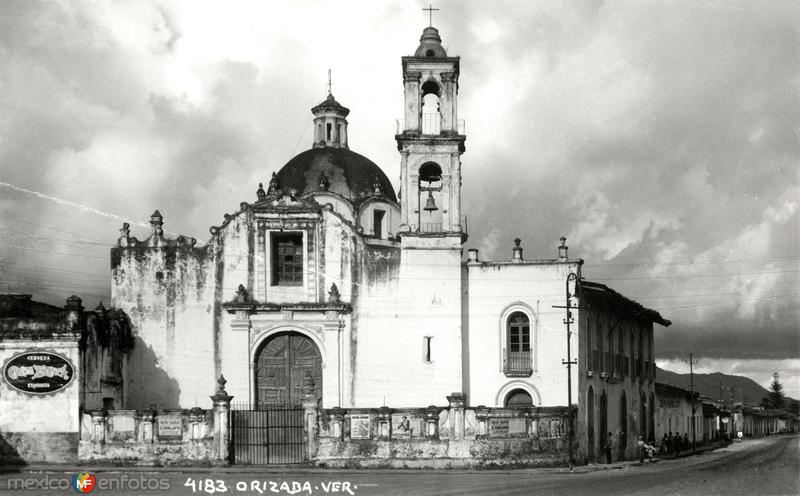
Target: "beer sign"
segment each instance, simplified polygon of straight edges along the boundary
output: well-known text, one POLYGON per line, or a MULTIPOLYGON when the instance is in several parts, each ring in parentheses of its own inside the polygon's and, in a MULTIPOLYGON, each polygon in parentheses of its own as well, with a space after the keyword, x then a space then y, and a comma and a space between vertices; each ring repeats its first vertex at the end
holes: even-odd
POLYGON ((28 394, 46 394, 53 393, 63 390, 72 382, 74 375, 74 367, 66 358, 51 352, 42 351, 40 352, 28 352, 16 355, 7 361, 3 369, 3 378, 7 384, 18 391, 28 394))

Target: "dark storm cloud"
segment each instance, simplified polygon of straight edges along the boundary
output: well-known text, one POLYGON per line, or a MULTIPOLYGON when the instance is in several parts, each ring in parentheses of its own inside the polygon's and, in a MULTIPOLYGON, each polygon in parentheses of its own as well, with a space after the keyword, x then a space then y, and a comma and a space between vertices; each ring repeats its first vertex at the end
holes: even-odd
MULTIPOLYGON (((657 353, 669 356, 691 348, 718 357, 797 357, 800 184, 798 169, 798 8, 795 2, 442 2, 434 18, 450 55, 462 55, 458 113, 467 121, 467 152, 463 158, 463 201, 471 232, 469 247, 481 247, 481 258, 510 258, 513 237, 521 236, 527 258, 554 258, 559 235, 567 235, 571 255, 586 259, 585 275, 663 312, 675 325, 658 334, 657 353)), ((393 119, 403 111, 399 56, 413 52, 424 23, 420 5, 405 2, 348 4, 296 3, 279 7, 258 2, 233 9, 181 2, 60 4, 47 2, 7 2, 0 24, 0 180, 143 222, 156 207, 166 216, 166 228, 206 240, 209 227, 244 201, 253 201, 257 184, 310 144, 309 108, 324 97, 327 68, 334 68, 334 94, 350 109, 350 145, 379 164, 397 184, 399 162, 393 138, 393 119)), ((7 288, 44 293, 43 299, 60 304, 69 292, 107 299, 107 252, 121 221, 87 214, 19 192, 2 190, 3 230, 49 237, 45 251, 20 234, 0 247, 3 262, 46 267, 38 271, 3 268, 7 288)), ((135 226, 136 236, 146 236, 147 228, 135 226)))

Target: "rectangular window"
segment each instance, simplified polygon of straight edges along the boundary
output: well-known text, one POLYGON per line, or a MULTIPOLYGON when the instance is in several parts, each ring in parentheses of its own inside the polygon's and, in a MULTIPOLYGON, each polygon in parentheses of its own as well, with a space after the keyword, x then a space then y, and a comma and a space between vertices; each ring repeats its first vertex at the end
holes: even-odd
POLYGON ((423 342, 424 346, 423 351, 424 361, 429 364, 432 360, 431 347, 432 337, 426 335, 423 342))
POLYGON ((326 141, 331 141, 332 137, 332 124, 327 122, 326 127, 327 132, 326 137, 327 135, 326 141))
POLYGON ((385 211, 375 209, 377 210, 373 210, 373 235, 379 238, 383 238, 383 231, 382 227, 384 215, 385 215, 385 211))
POLYGON ((296 233, 272 233, 271 239, 272 257, 272 285, 303 285, 303 243, 302 234, 296 233))

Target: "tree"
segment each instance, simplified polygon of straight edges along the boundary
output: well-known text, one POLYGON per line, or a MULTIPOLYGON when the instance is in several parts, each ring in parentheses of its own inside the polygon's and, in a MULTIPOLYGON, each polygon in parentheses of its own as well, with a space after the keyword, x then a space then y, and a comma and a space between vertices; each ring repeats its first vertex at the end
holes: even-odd
POLYGON ((784 408, 785 402, 785 395, 783 391, 783 387, 779 380, 779 376, 777 372, 772 375, 772 380, 770 384, 770 390, 767 396, 762 401, 762 405, 774 409, 780 409, 784 408))

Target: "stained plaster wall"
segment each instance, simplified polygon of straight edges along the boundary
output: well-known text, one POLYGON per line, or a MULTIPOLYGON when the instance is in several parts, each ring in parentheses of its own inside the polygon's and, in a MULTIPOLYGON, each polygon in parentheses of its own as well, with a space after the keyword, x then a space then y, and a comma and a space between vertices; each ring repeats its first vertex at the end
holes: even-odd
MULTIPOLYGON (((687 433, 692 440, 692 426, 691 422, 692 408, 690 392, 677 387, 664 387, 656 384, 655 389, 656 396, 655 425, 656 442, 660 442, 664 434, 677 433, 682 436, 687 433)), ((695 427, 698 440, 702 439, 701 421, 702 413, 701 405, 698 401, 698 410, 695 417, 695 427)))
MULTIPOLYGON (((566 358, 566 330, 563 322, 565 311, 551 306, 565 304, 565 287, 567 275, 571 272, 579 273, 578 262, 557 263, 552 262, 490 263, 468 263, 468 301, 467 310, 469 321, 469 389, 466 393, 471 405, 502 406, 508 392, 517 388, 530 391, 535 405, 552 406, 567 406, 567 371, 561 361, 566 358), (531 344, 533 355, 533 374, 529 377, 507 377, 503 370, 503 357, 506 346, 506 316, 517 310, 526 312, 531 320, 531 344)), ((573 369, 572 395, 573 403, 577 403, 577 370, 573 369)), ((574 335, 571 341, 571 354, 574 360, 578 355, 579 341, 574 335)), ((576 318, 579 311, 572 311, 576 318)))
POLYGON ((621 396, 625 392, 627 433, 624 440, 623 458, 630 459, 639 457, 637 442, 640 434, 646 441, 649 436, 649 424, 653 409, 651 402, 654 394, 654 384, 652 374, 645 374, 634 371, 636 362, 631 367, 630 332, 635 334, 635 352, 638 357, 638 342, 643 337, 652 346, 653 324, 628 316, 583 298, 581 305, 586 307, 577 318, 580 348, 578 362, 578 375, 579 401, 574 394, 572 400, 580 405, 576 422, 576 436, 580 446, 576 456, 581 459, 596 460, 606 460, 603 448, 608 432, 612 432, 614 447, 612 451, 613 460, 620 458, 621 429, 621 396), (615 357, 606 373, 589 368, 591 350, 587 345, 587 331, 592 333, 591 340, 598 351, 596 333, 598 322, 603 326, 605 336, 604 350, 618 350, 618 332, 624 332, 623 359, 628 361, 628 374, 618 372, 615 357), (600 399, 604 390, 607 398, 607 427, 605 433, 601 429, 600 399), (589 453, 590 447, 588 432, 589 414, 594 416, 594 434, 593 453, 589 453), (588 411, 590 386, 593 397, 594 412, 588 411), (641 415, 642 400, 641 393, 645 395, 645 417, 641 415))
POLYGON ((145 466, 214 464, 227 463, 219 460, 218 443, 215 439, 213 412, 206 410, 169 410, 153 411, 112 410, 105 412, 102 423, 95 423, 92 414, 84 413, 81 418, 81 433, 78 454, 82 462, 98 462, 145 466), (180 420, 181 433, 177 436, 164 436, 159 433, 159 418, 167 417, 180 420), (147 418, 149 422, 144 422, 142 418, 147 418))
POLYGON ((217 295, 225 289, 218 282, 223 271, 240 271, 243 259, 246 273, 246 241, 242 244, 243 232, 237 221, 237 227, 213 238, 207 247, 195 248, 187 244, 168 241, 155 234, 145 241, 112 249, 112 304, 129 315, 134 331, 135 342, 128 366, 129 387, 126 408, 147 408, 154 404, 160 408, 191 407, 201 405, 210 406, 209 391, 213 391, 216 372, 215 317, 220 312, 217 295), (231 254, 230 248, 241 248, 244 243, 244 255, 236 251, 231 254), (221 246, 227 246, 229 251, 222 253, 221 246))
POLYGON ((64 339, 20 340, 8 340, 0 341, 0 367, 16 354, 31 351, 45 351, 54 352, 64 357, 72 364, 75 375, 69 385, 64 389, 52 394, 25 394, 10 387, 4 380, 0 380, 0 462, 30 462, 34 461, 55 462, 67 462, 76 460, 79 428, 80 388, 78 334, 64 339))

